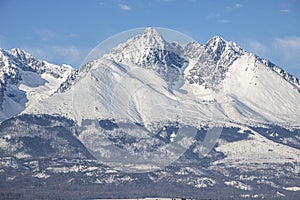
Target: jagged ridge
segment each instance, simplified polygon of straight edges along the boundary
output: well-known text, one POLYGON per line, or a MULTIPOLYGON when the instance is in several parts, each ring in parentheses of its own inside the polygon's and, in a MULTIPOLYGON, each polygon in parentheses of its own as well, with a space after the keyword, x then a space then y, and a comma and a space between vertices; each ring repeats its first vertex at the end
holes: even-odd
POLYGON ((59 66, 37 59, 26 51, 19 49, 14 49, 7 51, 0 49, 0 121, 9 118, 23 110, 26 107, 32 104, 27 102, 33 100, 32 103, 36 103, 39 101, 48 97, 56 91, 61 83, 65 81, 67 76, 74 71, 72 67, 68 65, 59 66))

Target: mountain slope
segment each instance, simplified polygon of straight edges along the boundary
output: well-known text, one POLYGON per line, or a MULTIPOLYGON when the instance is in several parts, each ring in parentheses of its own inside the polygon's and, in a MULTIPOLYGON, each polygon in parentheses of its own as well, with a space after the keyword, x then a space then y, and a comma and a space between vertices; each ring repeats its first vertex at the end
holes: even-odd
POLYGON ((202 197, 215 199, 268 198, 297 199, 299 191, 300 133, 299 80, 270 62, 244 50, 233 42, 229 42, 219 37, 212 38, 206 44, 190 43, 183 47, 176 43, 166 41, 156 30, 149 28, 142 33, 117 46, 109 53, 98 59, 86 64, 78 73, 72 73, 52 95, 27 108, 19 115, 0 124, 0 179, 5 187, 2 191, 9 191, 19 184, 23 186, 25 191, 32 191, 38 196, 50 191, 56 197, 61 197, 59 192, 70 195, 75 198, 126 198, 151 196, 197 198, 202 197), (94 191, 88 195, 84 191, 94 191), (38 187, 32 187, 33 181, 38 187))
POLYGON ((123 120, 132 120, 141 123, 151 123, 151 119, 159 121, 164 119, 162 115, 149 112, 149 105, 161 107, 172 120, 177 116, 173 113, 180 112, 179 118, 189 123, 196 120, 198 124, 206 122, 212 117, 219 123, 230 122, 248 124, 278 124, 290 126, 299 126, 300 106, 297 102, 300 98, 300 89, 299 80, 268 61, 245 51, 233 42, 228 42, 219 37, 214 37, 205 45, 190 43, 185 47, 165 41, 154 29, 148 28, 141 34, 116 47, 107 55, 84 66, 76 79, 67 84, 71 90, 55 95, 28 112, 37 113, 63 113, 72 118, 84 118, 88 119, 117 117, 123 120), (156 103, 150 102, 157 99, 156 103), (177 104, 177 111, 174 110, 177 104), (72 111, 73 107, 76 113, 72 111))
POLYGON ((183 72, 186 66, 188 61, 184 58, 183 53, 183 48, 179 44, 174 42, 172 43, 167 42, 155 29, 151 28, 147 28, 142 34, 134 37, 112 49, 112 51, 108 54, 103 57, 107 59, 113 60, 118 63, 128 65, 134 65, 153 70, 163 78, 167 81, 169 88, 174 87, 175 83, 183 72))
MULTIPOLYGON (((92 157, 85 146, 78 139, 77 130, 73 121, 65 118, 46 115, 25 115, 16 116, 0 124, 0 185, 1 183, 0 194, 22 194, 25 198, 40 197, 51 198, 58 197, 68 199, 99 198, 129 198, 147 196, 194 198, 201 197, 218 199, 235 197, 235 199, 241 199, 245 197, 254 198, 272 198, 297 199, 299 186, 299 146, 295 148, 289 147, 284 144, 279 144, 263 136, 265 131, 273 134, 270 138, 277 138, 276 133, 285 133, 281 137, 288 135, 299 135, 300 130, 286 130, 275 127, 266 127, 264 130, 256 127, 224 127, 215 149, 207 157, 199 158, 195 153, 195 149, 199 148, 204 140, 206 129, 199 129, 195 138, 195 142, 180 159, 168 166, 152 172, 138 173, 126 173, 115 169, 92 157), (89 191, 87 195, 85 191, 89 191)), ((123 134, 119 139, 114 131, 122 131, 124 127, 117 127, 107 120, 100 120, 102 130, 99 134, 109 133, 112 140, 120 141, 119 145, 125 147, 134 139, 123 134)), ((162 138, 168 131, 159 133, 162 138)), ((134 142, 131 146, 137 146, 134 142)))
MULTIPOLYGON (((107 133, 105 128, 99 126, 98 121, 105 120, 115 127, 120 127, 125 138, 138 137, 147 138, 151 135, 157 134, 164 125, 180 132, 185 125, 193 127, 186 137, 193 135, 197 129, 205 126, 214 127, 240 127, 244 129, 248 127, 268 127, 276 125, 280 127, 285 127, 293 130, 299 128, 300 106, 297 102, 300 100, 299 85, 291 75, 283 76, 276 71, 277 67, 253 54, 247 52, 233 42, 228 42, 219 37, 214 37, 205 45, 190 43, 185 47, 178 47, 178 44, 166 42, 156 31, 148 28, 141 34, 116 47, 108 54, 87 64, 69 84, 65 92, 57 93, 44 101, 40 104, 25 111, 30 114, 37 114, 44 113, 56 115, 61 115, 74 120, 78 126, 79 134, 78 138, 94 155, 103 156, 96 152, 105 152, 112 155, 117 149, 112 149, 106 144, 111 144, 110 134, 123 138, 123 135, 112 127, 112 133, 107 133), (166 73, 173 76, 171 85, 169 77, 159 71, 161 69, 166 69, 166 73), (179 72, 175 74, 168 70, 171 65, 179 72), (178 62, 178 58, 184 60, 184 62, 178 62), (167 59, 170 56, 177 59, 167 59)), ((280 134, 280 139, 268 138, 279 143, 294 147, 299 145, 299 136, 296 134, 290 137, 280 134)), ((138 142, 133 146, 150 146, 158 141, 150 139, 147 143, 138 142)), ((131 154, 136 151, 123 144, 131 154)), ((118 141, 118 145, 122 145, 123 141, 118 141)), ((269 133, 263 136, 269 138, 269 133)), ((271 151, 267 154, 271 156, 271 151)))
POLYGON ((38 60, 28 53, 20 49, 14 49, 7 51, 0 49, 0 86, 1 90, 0 97, 0 121, 7 119, 23 111, 27 107, 35 104, 42 100, 47 98, 52 95, 67 78, 70 74, 74 73, 74 69, 70 66, 66 65, 59 66, 43 61, 38 60))

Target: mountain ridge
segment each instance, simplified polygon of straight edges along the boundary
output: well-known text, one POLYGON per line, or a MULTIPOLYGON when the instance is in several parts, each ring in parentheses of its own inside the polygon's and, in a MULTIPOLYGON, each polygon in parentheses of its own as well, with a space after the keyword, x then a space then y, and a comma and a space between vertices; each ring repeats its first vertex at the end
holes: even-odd
MULTIPOLYGON (((243 49, 235 43, 231 41, 229 42, 219 36, 215 36, 208 40, 206 44, 196 43, 195 42, 189 43, 186 46, 182 47, 179 44, 175 44, 171 50, 178 54, 177 51, 188 51, 184 53, 186 56, 189 49, 193 43, 199 45, 200 49, 205 47, 208 54, 213 54, 212 59, 217 62, 216 65, 229 65, 235 60, 237 56, 240 56, 248 52, 243 49), (226 51, 226 55, 222 55, 224 51, 226 51), (223 58, 220 57, 223 56, 223 58)), ((126 62, 131 62, 139 65, 144 66, 146 62, 142 60, 140 61, 133 61, 132 62, 133 58, 127 58, 125 57, 125 62, 122 57, 119 53, 124 49, 128 48, 128 43, 131 43, 133 40, 140 39, 150 34, 154 34, 154 37, 159 37, 160 44, 155 43, 154 48, 158 49, 165 49, 164 45, 168 47, 172 46, 172 43, 168 43, 155 29, 150 27, 150 28, 145 29, 144 33, 136 36, 123 43, 118 45, 109 53, 104 55, 103 58, 113 59, 117 62, 120 62, 126 64, 126 62), (113 54, 117 54, 117 57, 114 57, 113 54), (157 48, 155 46, 159 45, 157 48)), ((280 67, 274 64, 270 61, 268 59, 262 58, 254 54, 258 60, 260 60, 278 74, 283 78, 298 87, 300 86, 300 81, 297 77, 293 75, 288 73, 287 71, 280 67)), ((136 59, 141 59, 142 56, 132 56, 136 59)), ((146 48, 151 49, 150 46, 146 48)), ((149 64, 155 64, 154 62, 149 64)), ((87 67, 90 64, 86 64, 87 67)), ((85 66, 82 67, 84 70, 85 66)), ((71 84, 66 83, 70 86, 71 84)))
MULTIPOLYGON (((85 65, 78 73, 70 77, 69 81, 62 83, 63 89, 59 89, 61 95, 55 94, 53 98, 45 101, 45 105, 38 106, 25 112, 33 113, 46 112, 61 113, 60 109, 65 113, 71 113, 73 108, 74 90, 70 91, 73 86, 80 93, 91 97, 90 101, 95 102, 92 98, 100 94, 99 107, 104 109, 96 111, 90 107, 88 113, 84 110, 84 103, 80 103, 79 113, 85 113, 88 118, 93 113, 102 112, 105 117, 117 112, 112 110, 110 103, 118 103, 111 98, 124 98, 118 95, 130 96, 133 88, 138 87, 133 82, 121 83, 132 76, 139 79, 139 75, 130 73, 146 73, 137 85, 153 90, 149 86, 156 82, 166 81, 167 85, 166 89, 162 88, 156 88, 156 95, 168 97, 170 92, 177 98, 185 97, 177 92, 188 92, 193 96, 199 98, 204 102, 212 102, 216 101, 215 105, 209 103, 215 111, 206 112, 203 103, 196 103, 205 120, 210 115, 218 116, 231 121, 237 120, 242 123, 281 123, 292 122, 293 126, 299 126, 297 112, 300 108, 296 104, 299 93, 294 95, 293 90, 299 91, 300 86, 297 78, 287 74, 280 73, 280 68, 270 62, 244 50, 233 42, 228 42, 219 37, 213 37, 206 45, 191 43, 184 47, 180 47, 168 48, 175 43, 170 43, 161 38, 156 31, 148 27, 145 32, 119 45, 110 53, 85 65), (149 42, 147 38, 149 33, 153 33, 155 37, 160 37, 159 41, 164 43, 148 51, 149 42), (276 109, 272 109, 267 101, 279 105, 276 109), (87 77, 84 84, 89 84, 81 87, 79 82, 87 77), (123 90, 127 87, 128 95, 118 89, 122 86, 123 90), (243 91, 252 91, 256 99, 243 91), (155 72, 150 79, 146 77, 151 71, 155 72), (107 92, 100 95, 102 89, 107 92), (57 103, 65 99, 65 103, 57 103), (292 86, 292 90, 285 88, 292 86), (110 94, 113 90, 117 94, 110 94), (70 105, 68 109, 64 104, 70 105), (62 91, 67 91, 66 96, 62 91), (105 81, 111 85, 106 85, 105 81), (123 88, 123 84, 128 85, 123 88), (284 109, 286 104, 288 109, 284 109), (182 66, 183 71, 179 70, 182 66), (160 77, 155 78, 156 74, 160 77), (148 87, 147 82, 151 83, 148 87), (103 73, 111 74, 109 76, 103 73), (235 117, 231 119, 230 115, 235 117), (293 116, 290 120, 289 116, 293 116)), ((134 109, 135 117, 124 114, 126 118, 139 118, 144 115, 150 117, 137 109, 135 104, 141 104, 140 100, 126 99, 134 107, 128 108, 121 101, 116 105, 116 109, 122 105, 125 109, 134 109)), ((166 99, 161 101, 168 104, 166 99)), ((67 114, 71 116, 77 114, 67 114)), ((179 101, 187 101, 183 99, 179 101)))
MULTIPOLYGON (((210 40, 206 45, 191 42, 183 48, 178 44, 166 41, 150 28, 144 33, 118 46, 113 52, 88 63, 79 71, 70 70, 54 86, 51 91, 46 90, 45 98, 37 99, 35 103, 26 107, 14 116, 0 123, 0 186, 0 194, 7 195, 13 190, 28 198, 40 198, 50 194, 52 198, 80 199, 93 198, 129 198, 155 195, 165 197, 168 190, 168 197, 211 198, 276 198, 297 199, 299 191, 300 124, 299 87, 295 78, 283 72, 270 62, 244 50, 232 42, 228 42, 218 36, 210 40), (153 34, 157 40, 150 41, 149 34, 153 34)), ((42 85, 57 79, 45 71, 40 74, 31 71, 35 68, 25 63, 35 63, 30 57, 14 51, 19 61, 23 59, 25 72, 19 66, 6 86, 25 91, 21 99, 25 105, 29 91, 40 87, 24 87, 32 84, 42 85)), ((2 60, 10 58, 4 56, 2 60)))
POLYGON ((55 93, 56 87, 58 88, 61 83, 65 82, 67 76, 74 71, 72 67, 64 64, 61 66, 51 64, 46 61, 39 60, 27 52, 20 49, 16 48, 6 51, 0 48, 0 86, 1 84, 0 105, 1 109, 0 114, 0 120, 2 121, 19 113, 27 107, 40 101, 41 100, 46 98, 55 93))

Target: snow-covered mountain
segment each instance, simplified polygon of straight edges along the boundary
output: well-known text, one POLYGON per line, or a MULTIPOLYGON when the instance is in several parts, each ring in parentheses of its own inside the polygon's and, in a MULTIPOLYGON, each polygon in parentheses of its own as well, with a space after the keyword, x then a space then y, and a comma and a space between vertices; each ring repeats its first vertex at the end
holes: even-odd
MULTIPOLYGON (((0 184, 5 185, 4 190, 10 191, 16 182, 39 196, 44 190, 47 195, 50 190, 55 197, 62 197, 56 192, 61 191, 76 198, 104 198, 120 198, 138 196, 191 197, 195 198, 202 197, 215 199, 226 198, 278 198, 297 199, 299 194, 300 144, 300 80, 269 61, 246 51, 233 42, 229 42, 220 37, 214 37, 205 44, 191 42, 184 46, 172 41, 166 41, 161 34, 152 28, 147 28, 144 32, 115 47, 111 52, 87 64, 79 71, 69 70, 52 91, 47 90, 48 96, 42 99, 38 90, 33 90, 32 100, 39 98, 37 102, 25 108, 20 115, 0 123, 0 184), (32 189, 31 182, 37 183, 39 190, 32 189), (88 190, 94 193, 87 195, 83 192, 88 190), (56 187, 59 182, 61 188, 56 187)), ((34 72, 19 66, 17 72, 36 74, 49 81, 53 75, 46 70, 41 72, 32 66, 43 66, 34 63, 29 56, 14 56, 9 52, 1 51, 10 57, 16 57, 34 72)), ((20 80, 11 72, 9 85, 21 86, 32 82, 24 78, 20 80)), ((2 96, 7 98, 7 91, 2 96)))
POLYGON ((208 121, 212 118, 222 124, 230 122, 245 124, 267 124, 271 123, 299 127, 300 111, 299 99, 300 95, 300 83, 298 79, 270 62, 244 50, 233 42, 228 42, 218 36, 209 40, 206 45, 199 44, 192 42, 183 47, 176 43, 168 43, 155 29, 149 28, 141 34, 116 47, 108 54, 99 59, 86 64, 79 73, 77 79, 64 83, 66 92, 54 95, 28 111, 28 113, 58 113, 74 119, 117 118, 121 120, 129 120, 144 124, 163 120, 166 115, 172 120, 176 119, 178 112, 182 113, 178 116, 188 124, 196 120, 198 124, 208 121), (149 110, 149 105, 156 105, 162 108, 166 113, 162 115, 149 110))
POLYGON ((14 49, 7 51, 0 49, 0 122, 22 112, 25 108, 51 96, 69 76, 75 72, 75 70, 71 66, 67 65, 58 66, 58 65, 51 64, 45 61, 38 60, 27 52, 20 49, 14 49))
POLYGON ((178 81, 179 76, 184 70, 188 62, 183 56, 184 55, 183 48, 179 44, 174 42, 172 43, 167 42, 156 30, 151 28, 146 28, 143 34, 134 37, 126 42, 119 45, 113 49, 109 54, 104 56, 104 58, 116 61, 114 62, 130 65, 134 65, 153 70, 159 74, 162 78, 166 80, 169 86, 172 87, 174 82, 178 81))

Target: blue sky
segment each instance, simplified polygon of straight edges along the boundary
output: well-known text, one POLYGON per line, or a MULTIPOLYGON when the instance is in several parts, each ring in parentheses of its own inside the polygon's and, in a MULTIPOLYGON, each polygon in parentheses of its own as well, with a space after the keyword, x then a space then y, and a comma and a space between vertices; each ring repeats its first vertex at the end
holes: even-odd
POLYGON ((218 35, 229 41, 234 41, 246 50, 250 51, 270 60, 300 78, 300 0, 281 1, 277 0, 239 0, 235 1, 199 0, 135 0, 131 1, 119 0, 91 0, 87 1, 69 0, 54 0, 50 1, 30 0, 0 0, 0 47, 6 49, 18 47, 27 50, 37 57, 58 64, 66 63, 78 68, 83 60, 94 47, 107 38, 120 32, 135 28, 152 26, 153 27, 162 27, 176 30, 188 35, 200 43, 204 43, 213 36, 218 35))

